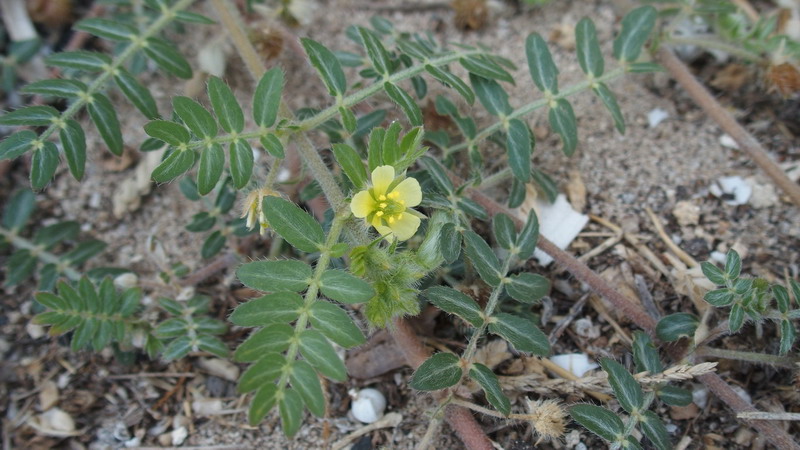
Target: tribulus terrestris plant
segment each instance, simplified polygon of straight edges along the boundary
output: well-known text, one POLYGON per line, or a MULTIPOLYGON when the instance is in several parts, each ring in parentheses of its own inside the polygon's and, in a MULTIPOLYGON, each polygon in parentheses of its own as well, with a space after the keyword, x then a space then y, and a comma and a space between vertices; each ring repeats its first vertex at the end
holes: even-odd
MULTIPOLYGON (((554 202, 558 190, 554 179, 531 162, 536 140, 525 118, 542 109, 568 157, 576 151, 580 128, 569 98, 589 90, 600 99, 619 133, 625 133, 625 121, 609 82, 631 74, 661 70, 643 50, 647 42, 689 44, 690 38, 676 36, 673 25, 688 17, 703 16, 718 41, 690 42, 722 49, 728 41, 749 43, 732 54, 756 61, 798 58, 796 42, 774 35, 774 20, 746 23, 721 2, 658 2, 631 10, 621 21, 610 58, 602 54, 593 20, 584 17, 575 27, 576 58, 586 78, 575 85, 563 86, 546 40, 536 32, 526 37, 525 50, 530 77, 538 90, 527 99, 510 99, 503 83, 515 83, 511 62, 484 48, 436 41, 430 35, 402 32, 380 16, 346 30, 360 53, 337 51, 309 38, 301 38, 302 48, 331 97, 327 108, 290 111, 283 99, 287 74, 280 66, 264 70, 227 0, 211 1, 256 81, 251 103, 244 108, 224 79, 212 76, 206 83, 207 106, 186 95, 171 98, 172 112, 160 111, 152 94, 136 75, 150 63, 169 76, 191 79, 193 68, 163 33, 177 23, 198 27, 217 21, 188 10, 193 0, 144 0, 145 25, 138 28, 114 18, 88 18, 74 27, 113 44, 112 54, 81 50, 53 53, 45 59, 61 76, 24 85, 22 93, 56 101, 21 107, 0 116, 0 125, 21 128, 0 142, 0 159, 30 158, 30 186, 38 192, 48 187, 63 159, 70 174, 80 182, 87 168, 87 138, 81 118, 85 113, 111 154, 120 155, 126 145, 163 155, 150 177, 157 183, 177 181, 188 200, 200 202, 208 209, 187 219, 186 230, 207 234, 199 255, 210 259, 227 247, 230 236, 267 236, 272 249, 235 269, 237 279, 247 287, 264 294, 235 307, 228 319, 234 326, 252 330, 236 348, 232 360, 248 365, 238 380, 238 392, 251 394, 247 420, 256 426, 277 406, 284 434, 293 436, 303 423, 306 409, 319 418, 327 416, 325 379, 343 383, 349 375, 337 347, 349 349, 366 343, 365 331, 402 328, 402 318, 417 315, 426 303, 456 317, 466 330, 466 344, 460 352, 439 351, 419 364, 409 382, 412 389, 435 392, 429 439, 451 408, 466 407, 488 415, 529 422, 543 438, 559 438, 564 430, 564 411, 559 403, 540 399, 522 413, 504 392, 504 380, 475 356, 490 334, 508 342, 514 351, 546 358, 553 343, 532 318, 536 306, 550 291, 550 281, 526 265, 540 242, 538 216, 513 217, 475 199, 484 186, 504 186, 505 202, 512 209, 524 204, 532 186, 554 202), (124 97, 148 119, 144 142, 125 142, 113 99, 124 97), (425 131, 422 103, 432 82, 444 85, 450 94, 434 98, 435 111, 455 123, 457 134, 425 131), (286 189, 301 180, 286 162, 297 155, 313 181, 293 197, 286 189), (396 104, 396 111, 358 109, 358 104, 384 97, 396 104), (491 410, 464 396, 470 384, 478 385, 491 410), (317 148, 308 137, 321 131, 329 138, 330 151, 317 148), (475 120, 473 110, 478 104, 493 117, 491 124, 475 120), (502 170, 490 172, 484 159, 499 157, 503 157, 502 170), (324 198, 316 217, 300 206, 324 198), (485 296, 468 292, 467 285, 485 286, 485 296), (657 26, 659 14, 667 19, 663 33, 657 26), (241 210, 232 218, 238 190, 241 210), (383 125, 400 111, 403 119, 383 125)), ((227 358, 226 325, 208 315, 212 298, 196 295, 157 300, 168 318, 153 324, 141 303, 143 288, 114 282, 129 269, 82 269, 87 260, 104 249, 101 241, 76 241, 80 224, 65 221, 33 230, 28 224, 36 199, 31 190, 19 190, 6 204, 0 235, 10 254, 5 285, 18 285, 35 274, 38 284, 36 321, 58 334, 71 332, 72 349, 112 347, 121 355, 141 347, 152 357, 169 361, 204 352, 227 358)), ((615 399, 608 408, 586 403, 569 406, 570 417, 617 448, 642 448, 641 434, 657 449, 673 445, 663 421, 651 408, 656 400, 683 407, 692 401, 689 391, 668 383, 708 374, 711 365, 665 367, 655 345, 691 336, 691 349, 701 355, 714 331, 698 335, 712 316, 710 307, 700 319, 686 312, 663 318, 652 334, 636 331, 632 348, 636 376, 618 362, 603 358, 602 400, 615 399), (618 403, 624 415, 611 410, 618 403)), ((796 335, 792 321, 798 317, 786 287, 740 276, 739 256, 731 251, 724 271, 705 263, 702 271, 718 288, 704 297, 714 307, 730 307, 727 331, 735 332, 747 321, 779 321, 781 356, 791 351, 796 335)), ((37 52, 38 43, 17 43, 3 62, 5 92, 15 87, 14 69, 37 52)), ((176 288, 187 270, 181 262, 162 269, 161 281, 176 288)), ((789 281, 796 303, 800 286, 789 281)))

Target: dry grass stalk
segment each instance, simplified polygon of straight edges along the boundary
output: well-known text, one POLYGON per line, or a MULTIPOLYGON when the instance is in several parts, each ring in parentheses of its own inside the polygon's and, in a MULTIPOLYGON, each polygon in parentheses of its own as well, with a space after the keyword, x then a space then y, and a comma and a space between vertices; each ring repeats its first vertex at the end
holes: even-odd
POLYGON ((683 381, 687 380, 716 371, 717 362, 708 362, 695 365, 686 364, 674 366, 667 369, 660 373, 651 376, 646 371, 635 375, 635 377, 641 384, 655 384, 673 381, 683 381))

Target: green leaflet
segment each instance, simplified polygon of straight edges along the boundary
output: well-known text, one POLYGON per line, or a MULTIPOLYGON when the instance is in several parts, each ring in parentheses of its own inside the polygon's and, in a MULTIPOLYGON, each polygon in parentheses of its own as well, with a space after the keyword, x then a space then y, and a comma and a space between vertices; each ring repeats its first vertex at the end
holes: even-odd
POLYGON ((240 281, 250 288, 266 292, 275 292, 284 291, 299 292, 304 290, 308 287, 308 283, 312 276, 312 270, 310 266, 298 260, 280 260, 276 261, 258 261, 245 264, 239 267, 236 273, 240 281))
POLYGON ((64 155, 67 161, 70 172, 76 180, 81 180, 84 173, 86 158, 86 145, 85 134, 79 123, 69 118, 65 123, 65 127, 60 130, 59 135, 64 151, 64 155))
POLYGON ((234 139, 229 146, 230 170, 234 186, 237 190, 245 187, 251 178, 254 165, 254 158, 251 146, 246 139, 234 139))
POLYGON ((338 381, 344 381, 347 377, 347 373, 344 364, 328 341, 319 331, 308 329, 300 334, 299 348, 302 355, 317 371, 331 379, 338 381))
POLYGON ((309 253, 317 252, 324 245, 325 237, 320 224, 312 217, 293 203, 280 197, 268 196, 263 199, 263 210, 271 227, 290 244, 300 250, 309 253))
POLYGON ((530 352, 539 356, 547 356, 550 352, 550 346, 546 335, 528 319, 511 315, 506 313, 497 313, 492 316, 492 320, 489 325, 489 331, 502 337, 511 343, 517 350, 521 351, 530 352))
POLYGON ((442 310, 448 313, 457 315, 471 324, 476 327, 480 327, 483 323, 483 313, 479 305, 473 299, 461 292, 451 288, 442 286, 434 286, 424 291, 425 297, 433 304, 442 310))
POLYGON ((549 50, 544 39, 537 33, 530 34, 526 41, 526 55, 531 76, 534 82, 541 92, 553 94, 558 94, 558 70, 553 61, 549 50))
POLYGON ((238 102, 230 88, 227 84, 217 77, 210 77, 208 81, 207 90, 213 108, 221 127, 228 133, 240 133, 244 127, 244 115, 238 102))
POLYGON ((432 391, 446 388, 457 384, 461 378, 462 374, 462 369, 460 365, 460 358, 452 353, 437 353, 426 360, 415 372, 409 384, 414 389, 426 391, 432 391))
POLYGON ((501 278, 504 274, 500 273, 501 268, 500 263, 493 251, 481 237, 471 230, 468 230, 463 233, 466 254, 477 270, 483 280, 488 284, 492 286, 496 286, 500 284, 501 278))
POLYGON ((577 146, 578 139, 576 118, 573 110, 570 104, 567 100, 562 98, 557 100, 554 106, 550 108, 549 115, 549 121, 554 131, 560 135, 563 146, 562 151, 567 156, 571 156, 574 152, 577 146))
POLYGON ((204 107, 194 100, 183 96, 177 96, 172 99, 174 111, 192 132, 196 136, 201 139, 204 138, 212 138, 216 136, 218 131, 218 125, 213 117, 204 107))
POLYGON ((231 315, 229 319, 234 324, 247 327, 262 326, 274 323, 287 323, 296 319, 299 315, 302 308, 303 300, 298 294, 290 292, 278 292, 251 300, 238 306, 231 315))
POLYGON ((604 71, 604 61, 597 38, 595 26, 591 19, 585 17, 578 22, 575 28, 576 46, 578 61, 583 72, 594 77, 600 77, 604 71))
POLYGON ((53 142, 44 142, 42 148, 34 150, 32 154, 30 178, 32 188, 36 190, 40 190, 44 188, 48 182, 52 179, 58 166, 59 160, 59 153, 57 148, 53 142))
POLYGON ((497 377, 492 370, 483 364, 475 363, 469 372, 470 377, 478 383, 484 391, 487 399, 497 410, 507 416, 510 414, 511 407, 510 400, 503 393, 497 377))
POLYGON ((224 168, 225 158, 223 148, 218 144, 214 143, 202 150, 198 170, 197 179, 198 192, 202 195, 205 195, 212 191, 221 177, 224 168))
POLYGON ((347 89, 346 79, 340 63, 336 57, 331 51, 321 44, 309 38, 301 38, 301 42, 308 56, 311 63, 317 70, 324 83, 332 96, 341 95, 345 93, 347 89))
POLYGON ((366 340, 363 334, 350 317, 343 309, 333 304, 323 301, 317 301, 312 305, 309 315, 309 319, 313 327, 319 331, 332 341, 345 348, 350 348, 363 344, 366 340))
POLYGON ((104 94, 96 93, 88 104, 87 109, 92 120, 110 151, 115 155, 120 156, 123 150, 123 143, 120 125, 114 106, 104 94))
POLYGON ((264 73, 256 88, 253 99, 253 117, 257 125, 267 128, 271 127, 275 123, 280 105, 282 92, 284 84, 284 75, 281 68, 276 67, 264 73))
POLYGON ((509 164, 513 174, 519 181, 524 182, 529 181, 531 174, 531 158, 533 143, 533 138, 526 124, 517 119, 512 119, 508 121, 506 148, 508 156, 509 164))
POLYGON ((634 62, 638 57, 644 44, 648 38, 654 27, 657 16, 657 10, 648 4, 635 9, 628 13, 622 20, 622 28, 620 33, 614 41, 613 46, 614 57, 622 62, 634 62))

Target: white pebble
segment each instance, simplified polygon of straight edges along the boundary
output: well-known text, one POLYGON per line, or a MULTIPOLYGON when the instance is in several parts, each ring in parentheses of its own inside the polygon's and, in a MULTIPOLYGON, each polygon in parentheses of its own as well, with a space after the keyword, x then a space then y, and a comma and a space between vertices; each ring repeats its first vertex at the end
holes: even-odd
POLYGON ((370 388, 366 388, 356 392, 351 390, 350 394, 353 398, 351 409, 353 417, 363 423, 373 423, 380 419, 383 415, 386 405, 386 400, 383 394, 378 390, 370 388))
POLYGON ((182 445, 185 440, 188 436, 188 429, 184 426, 174 429, 171 433, 171 440, 173 446, 178 446, 182 445))
POLYGON ((723 134, 719 139, 719 143, 724 147, 734 149, 739 149, 739 145, 738 144, 731 136, 727 134, 723 134))
POLYGON ((708 400, 708 389, 702 386, 694 389, 692 393, 693 402, 701 409, 705 408, 707 404, 708 400))

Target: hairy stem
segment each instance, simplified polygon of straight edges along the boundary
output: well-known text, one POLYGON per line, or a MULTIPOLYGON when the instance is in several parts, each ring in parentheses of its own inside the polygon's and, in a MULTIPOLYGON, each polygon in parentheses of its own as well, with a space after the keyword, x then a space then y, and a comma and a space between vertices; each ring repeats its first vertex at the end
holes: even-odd
POLYGON ((619 67, 599 77, 592 80, 588 79, 562 90, 557 94, 531 102, 515 110, 501 120, 481 130, 474 138, 453 146, 444 149, 444 156, 447 156, 457 151, 465 149, 477 142, 482 141, 503 128, 505 123, 512 119, 522 117, 549 104, 552 101, 568 97, 575 94, 591 88, 597 83, 608 81, 619 77, 625 74, 625 67, 619 67))
MULTIPOLYGON (((297 147, 297 151, 312 174, 314 178, 319 184, 334 211, 339 211, 346 206, 345 197, 332 174, 307 136, 302 132, 292 134, 291 140, 297 147)), ((239 54, 244 60, 254 80, 259 80, 265 71, 258 55, 246 35, 236 7, 228 0, 212 0, 215 7, 219 14, 223 25, 230 35, 239 54)), ((293 121, 295 116, 285 103, 281 101, 279 115, 293 121)), ((240 134, 239 138, 247 139, 259 137, 266 131, 257 131, 257 132, 240 134)), ((360 241, 366 242, 368 238, 365 231, 360 232, 352 229, 351 234, 356 234, 360 241)), ((216 142, 222 142, 231 136, 216 137, 216 142)))
POLYGON ((51 124, 38 138, 38 142, 43 142, 56 131, 60 129, 59 125, 79 112, 91 100, 93 95, 103 89, 105 84, 124 63, 142 49, 146 43, 147 39, 155 35, 175 19, 175 14, 191 5, 196 0, 179 0, 172 5, 164 8, 158 18, 129 44, 120 54, 116 56, 109 67, 103 72, 89 85, 86 92, 75 100, 66 110, 61 113, 60 119, 51 124))
MULTIPOLYGON (((484 316, 487 318, 492 316, 504 287, 504 279, 510 269, 513 257, 509 257, 505 259, 501 272, 501 281, 499 285, 494 288, 487 302, 487 304, 484 310, 484 316)), ((471 362, 477 349, 477 344, 478 342, 485 332, 489 322, 485 319, 481 325, 471 336, 466 349, 462 357, 466 362, 471 362)), ((453 388, 457 388, 458 385, 453 388)))
MULTIPOLYGON (((329 183, 320 183, 326 197, 335 211, 340 212, 336 205, 344 205, 344 196, 333 178, 332 174, 320 157, 309 140, 304 134, 300 133, 297 139, 299 153, 311 170, 317 181, 324 180, 329 183)), ((446 409, 446 418, 468 449, 473 450, 493 450, 491 443, 475 420, 465 409, 451 406, 446 409)), ((413 333, 406 324, 404 338, 397 341, 406 353, 406 358, 411 366, 415 368, 419 366, 427 356, 426 351, 417 337, 413 333)), ((358 242, 368 242, 367 231, 359 227, 349 230, 358 242)), ((231 34, 244 33, 239 29, 232 28, 236 24, 230 20, 223 23, 231 34)), ((323 257, 326 267, 329 260, 329 253, 326 249, 321 255, 316 268, 322 267, 323 257)), ((292 344, 287 354, 287 361, 295 358, 297 354, 297 344, 292 344), (293 346, 295 350, 290 354, 293 346)), ((280 114, 291 118, 291 113, 286 105, 282 101, 280 114)), ((214 0, 217 8, 228 6, 235 9, 230 3, 223 0, 214 0)), ((286 371, 277 385, 283 387, 288 380, 286 371)), ((316 291, 319 280, 314 273, 316 281, 309 288, 309 293, 312 289, 316 291)), ((247 56, 253 53, 239 49, 243 58, 254 59, 247 56)), ((249 41, 239 39, 238 42, 246 47, 252 47, 249 41)), ((297 332, 301 319, 307 319, 306 315, 301 315, 296 325, 295 331, 297 332)), ((337 237, 341 230, 342 222, 338 222, 337 237)), ((334 234, 333 223, 328 237, 334 234)), ((257 80, 256 71, 252 71, 252 75, 257 80)), ((306 321, 302 320, 304 328, 306 321)), ((342 217, 337 213, 337 218, 342 217)))
MULTIPOLYGON (((303 131, 308 131, 337 116, 341 107, 349 108, 380 92, 383 88, 385 80, 382 80, 344 97, 341 101, 304 120, 296 120, 293 115, 285 115, 281 113, 283 117, 289 119, 289 123, 281 128, 281 133, 302 134, 303 131)), ((390 75, 387 79, 389 82, 396 83, 420 74, 425 71, 425 65, 440 66, 451 63, 465 56, 484 54, 479 51, 462 51, 447 54, 430 60, 424 64, 416 65, 390 75)), ((269 128, 263 128, 257 130, 235 134, 225 134, 217 136, 209 140, 195 141, 189 144, 189 148, 204 147, 210 143, 227 143, 239 138, 248 140, 259 139, 275 131, 269 128)), ((249 69, 256 66, 251 62, 247 62, 247 66, 256 81, 263 75, 264 69, 261 65, 259 70, 249 69)), ((240 39, 234 39, 234 43, 239 51, 240 39)), ((251 52, 240 53, 244 59, 251 52)), ((216 2, 223 2, 226 0, 212 0, 216 2)), ((220 16, 225 25, 224 16, 220 16)), ((252 49, 252 44, 247 47, 252 49)), ((232 35, 242 33, 230 33, 232 35)), ((245 61, 251 61, 249 57, 245 61)), ((258 58, 257 54, 252 56, 258 58)))
POLYGON ((735 119, 712 95, 697 79, 680 59, 666 46, 662 46, 658 53, 658 60, 670 73, 702 109, 727 133, 738 143, 740 147, 772 180, 779 187, 790 197, 796 206, 800 206, 800 186, 790 180, 772 159, 756 139, 744 128, 735 119))
POLYGON ((753 352, 706 347, 696 349, 695 354, 700 357, 706 357, 727 359, 762 364, 778 366, 792 369, 796 368, 796 364, 800 362, 800 358, 795 357, 783 356, 753 352))
POLYGON ((723 51, 730 54, 750 62, 756 63, 764 61, 764 57, 756 53, 747 50, 739 46, 726 42, 722 41, 714 35, 677 36, 673 35, 665 38, 664 43, 676 45, 693 45, 707 49, 723 51))
MULTIPOLYGON (((325 244, 316 263, 311 281, 304 297, 303 307, 294 327, 294 336, 297 337, 306 329, 309 317, 309 312, 311 307, 317 299, 320 284, 323 273, 327 270, 331 257, 331 249, 338 241, 342 231, 343 225, 350 213, 343 214, 338 211, 331 224, 325 244)), ((286 352, 286 360, 289 365, 295 360, 299 352, 299 339, 292 339, 292 340, 286 352)), ((277 384, 279 390, 283 390, 289 380, 290 371, 284 370, 277 384)))
POLYGON ((69 279, 75 281, 79 280, 81 276, 80 272, 69 267, 67 263, 56 255, 45 250, 43 246, 36 244, 29 240, 19 236, 14 232, 0 226, 0 235, 8 240, 16 248, 27 250, 34 256, 46 264, 54 264, 58 273, 64 274, 69 279))

